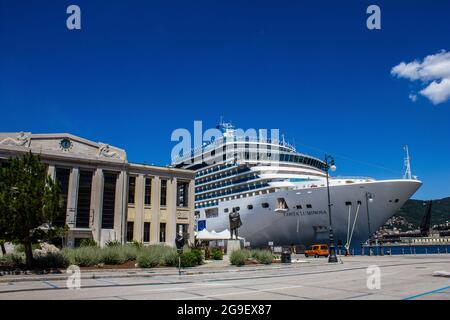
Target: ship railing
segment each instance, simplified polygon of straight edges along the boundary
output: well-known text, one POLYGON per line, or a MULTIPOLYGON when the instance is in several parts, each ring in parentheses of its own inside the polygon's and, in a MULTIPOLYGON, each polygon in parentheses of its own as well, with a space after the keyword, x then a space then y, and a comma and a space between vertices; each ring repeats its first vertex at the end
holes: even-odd
POLYGON ((260 142, 279 145, 279 146, 287 148, 294 152, 297 152, 294 146, 284 141, 275 140, 269 139, 263 139, 251 138, 243 136, 238 137, 233 137, 232 139, 224 137, 215 140, 210 142, 205 143, 198 147, 191 149, 190 152, 184 155, 175 157, 172 162, 173 164, 180 163, 184 162, 184 161, 197 156, 203 153, 215 148, 217 146, 227 142, 260 142))
POLYGON ((334 176, 330 178, 334 180, 368 180, 374 181, 375 179, 371 177, 363 176, 334 176))

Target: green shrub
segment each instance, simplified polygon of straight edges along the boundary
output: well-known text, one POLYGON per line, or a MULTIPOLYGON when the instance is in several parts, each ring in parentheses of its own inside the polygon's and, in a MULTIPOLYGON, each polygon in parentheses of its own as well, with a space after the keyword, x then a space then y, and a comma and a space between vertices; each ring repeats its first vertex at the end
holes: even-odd
POLYGON ((47 269, 66 268, 70 265, 70 261, 67 257, 60 253, 49 253, 45 255, 39 255, 35 257, 35 264, 36 268, 41 269, 47 269))
POLYGON ((97 244, 95 240, 89 238, 85 238, 80 241, 80 247, 93 247, 97 246, 97 244))
POLYGON ((185 268, 188 267, 193 267, 199 264, 199 262, 198 264, 199 258, 197 252, 193 251, 189 251, 187 252, 183 252, 181 255, 181 267, 185 268))
POLYGON ((177 251, 173 248, 168 246, 160 245, 152 245, 138 250, 138 258, 137 256, 138 265, 143 268, 149 268, 154 267, 159 265, 172 266, 177 265, 178 263, 177 251))
POLYGON ((25 262, 25 255, 22 253, 10 253, 0 257, 0 268, 8 269, 11 268, 15 268, 24 266, 25 262))
POLYGON ((271 252, 267 250, 253 250, 252 255, 258 262, 258 263, 265 264, 271 264, 274 258, 272 252, 271 252))
POLYGON ((143 250, 137 259, 138 266, 142 268, 152 268, 158 266, 160 262, 160 256, 156 251, 150 250, 143 250))
POLYGON ((143 246, 143 243, 135 240, 130 244, 128 244, 134 246, 134 247, 139 249, 143 248, 144 244, 143 246))
POLYGON ((132 244, 130 245, 126 245, 120 248, 123 250, 124 257, 126 261, 132 261, 136 260, 138 255, 141 250, 141 248, 138 248, 132 244))
POLYGON ((246 249, 242 249, 242 251, 245 256, 247 260, 253 258, 254 258, 253 253, 251 250, 246 249))
POLYGON ((233 265, 240 266, 244 265, 246 260, 247 260, 248 255, 245 251, 247 250, 236 250, 232 252, 230 256, 230 263, 233 265))
POLYGON ((216 248, 212 248, 211 255, 212 259, 215 260, 223 260, 223 254, 222 249, 214 247, 216 248))
POLYGON ((102 249, 98 247, 80 247, 75 249, 67 248, 63 249, 61 252, 68 260, 72 264, 77 265, 81 267, 94 266, 102 262, 102 249))
POLYGON ((193 255, 194 259, 194 261, 195 265, 199 265, 203 264, 203 254, 201 250, 202 249, 195 248, 193 248, 190 250, 190 254, 193 255))
POLYGON ((101 256, 101 262, 108 265, 116 265, 125 263, 127 261, 125 253, 125 251, 122 247, 116 246, 110 246, 102 249, 101 256))
POLYGON ((170 248, 170 250, 167 250, 163 255, 163 264, 166 266, 178 266, 178 254, 176 249, 174 248, 170 248))
POLYGON ((122 245, 120 241, 116 240, 110 240, 106 242, 105 245, 107 247, 117 247, 122 245))
POLYGON ((210 249, 209 247, 205 247, 205 252, 204 250, 205 254, 205 260, 210 260, 211 258, 211 254, 212 254, 210 249))
MULTIPOLYGON (((14 247, 14 251, 17 253, 24 253, 25 251, 24 245, 22 244, 16 244, 14 247)), ((41 249, 41 245, 39 243, 35 243, 33 244, 32 245, 32 250, 39 250, 41 249)))

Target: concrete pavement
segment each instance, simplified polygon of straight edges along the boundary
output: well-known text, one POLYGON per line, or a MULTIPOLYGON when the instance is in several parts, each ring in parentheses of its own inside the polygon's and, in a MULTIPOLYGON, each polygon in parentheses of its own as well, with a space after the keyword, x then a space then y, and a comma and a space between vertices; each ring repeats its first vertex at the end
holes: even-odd
POLYGON ((433 276, 436 271, 450 271, 450 255, 417 255, 419 256, 342 257, 343 263, 330 265, 325 258, 307 259, 308 263, 296 263, 289 265, 274 264, 267 266, 254 265, 241 267, 225 266, 218 264, 199 267, 187 270, 180 276, 175 268, 171 268, 125 271, 97 271, 92 279, 92 273, 83 273, 80 290, 67 290, 64 274, 26 281, 8 281, 8 276, 0 277, 0 300, 12 299, 166 299, 187 300, 210 299, 249 299, 253 300, 276 299, 443 299, 450 300, 450 278, 433 276), (370 281, 372 288, 368 288, 368 278, 374 273, 368 274, 366 269, 370 266, 378 266, 380 273, 380 289, 373 288, 376 282, 370 281))

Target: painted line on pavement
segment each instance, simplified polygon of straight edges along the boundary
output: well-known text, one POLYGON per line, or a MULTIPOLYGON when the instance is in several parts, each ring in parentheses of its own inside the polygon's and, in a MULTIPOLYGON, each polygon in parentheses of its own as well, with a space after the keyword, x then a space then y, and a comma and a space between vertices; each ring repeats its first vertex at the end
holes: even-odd
POLYGON ((405 300, 411 300, 420 297, 433 294, 436 293, 440 293, 442 291, 450 289, 450 286, 446 286, 448 287, 445 287, 438 289, 426 292, 412 296, 402 299, 405 300))
POLYGON ((203 295, 198 297, 184 298, 180 298, 174 300, 188 300, 201 299, 218 297, 222 296, 235 295, 240 295, 245 294, 262 292, 269 293, 272 291, 283 290, 304 287, 300 285, 296 286, 280 287, 276 288, 266 289, 257 290, 259 289, 251 290, 246 290, 243 292, 236 292, 226 293, 211 295, 203 295))
POLYGON ((61 288, 56 285, 51 283, 52 282, 46 281, 41 281, 54 289, 58 289, 61 288))

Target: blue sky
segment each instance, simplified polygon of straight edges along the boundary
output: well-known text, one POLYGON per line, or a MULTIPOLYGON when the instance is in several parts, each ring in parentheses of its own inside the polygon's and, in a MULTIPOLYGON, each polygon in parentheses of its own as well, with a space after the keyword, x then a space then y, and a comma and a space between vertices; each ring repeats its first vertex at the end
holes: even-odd
POLYGON ((424 199, 450 196, 450 101, 436 104, 418 93, 424 86, 422 79, 414 81, 391 74, 391 69, 402 62, 408 63, 450 49, 450 3, 444 0, 422 1, 271 1, 220 0, 177 1, 165 0, 139 1, 25 1, 0 0, 0 131, 68 132, 96 141, 106 142, 127 150, 129 160, 164 165, 170 163, 170 152, 175 143, 170 141, 171 132, 178 127, 193 130, 193 120, 203 120, 205 128, 215 127, 221 115, 241 128, 279 128, 297 147, 298 151, 322 157, 324 150, 335 156, 339 175, 372 176, 376 178, 396 178, 402 176, 404 143, 409 145, 412 158, 412 170, 425 184, 414 197, 424 199), (366 8, 371 4, 380 5, 382 14, 382 29, 371 31, 366 28, 366 8), (81 7, 81 30, 69 31, 66 27, 66 9, 72 3, 81 7), (408 96, 412 94, 418 94, 415 103, 408 96))

